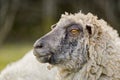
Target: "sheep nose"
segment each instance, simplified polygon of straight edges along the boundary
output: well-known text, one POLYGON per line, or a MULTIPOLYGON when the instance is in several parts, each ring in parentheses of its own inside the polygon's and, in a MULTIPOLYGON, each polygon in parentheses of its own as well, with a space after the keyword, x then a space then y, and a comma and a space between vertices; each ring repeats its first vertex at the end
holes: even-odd
POLYGON ((42 51, 45 47, 45 45, 44 41, 40 40, 37 40, 34 44, 33 46, 34 48, 33 54, 37 57, 44 55, 45 55, 47 54, 42 54, 41 50, 42 51))
POLYGON ((43 43, 38 43, 40 44, 34 44, 34 48, 36 49, 43 48, 44 47, 43 43))
POLYGON ((34 49, 40 49, 44 47, 45 46, 43 41, 39 40, 35 42, 34 45, 34 49))

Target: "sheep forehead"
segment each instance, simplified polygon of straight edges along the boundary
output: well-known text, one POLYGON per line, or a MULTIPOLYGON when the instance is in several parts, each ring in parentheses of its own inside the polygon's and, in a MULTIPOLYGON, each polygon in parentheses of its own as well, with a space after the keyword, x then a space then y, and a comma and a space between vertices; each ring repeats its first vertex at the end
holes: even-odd
POLYGON ((75 14, 70 14, 66 13, 61 15, 61 18, 57 24, 58 27, 64 27, 72 23, 76 23, 82 25, 83 28, 85 28, 85 25, 89 24, 93 24, 94 23, 93 20, 94 22, 97 18, 97 17, 93 15, 90 13, 89 13, 86 15, 80 12, 75 14))
POLYGON ((75 23, 79 24, 84 25, 82 20, 80 19, 76 19, 75 16, 68 16, 66 17, 62 17, 58 23, 56 24, 60 27, 65 27, 69 25, 70 24, 75 23))

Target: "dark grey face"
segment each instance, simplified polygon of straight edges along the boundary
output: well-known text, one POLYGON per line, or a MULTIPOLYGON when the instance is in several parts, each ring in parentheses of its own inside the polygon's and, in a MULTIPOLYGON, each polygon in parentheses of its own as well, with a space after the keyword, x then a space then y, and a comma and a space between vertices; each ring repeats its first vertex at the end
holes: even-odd
POLYGON ((73 23, 66 26, 63 26, 55 25, 55 27, 47 34, 41 38, 36 41, 34 45, 34 55, 37 57, 38 61, 42 62, 43 63, 50 63, 50 64, 62 67, 69 68, 78 68, 76 67, 80 68, 87 60, 87 46, 85 41, 85 37, 84 35, 85 33, 83 28, 82 25, 75 23, 73 23))

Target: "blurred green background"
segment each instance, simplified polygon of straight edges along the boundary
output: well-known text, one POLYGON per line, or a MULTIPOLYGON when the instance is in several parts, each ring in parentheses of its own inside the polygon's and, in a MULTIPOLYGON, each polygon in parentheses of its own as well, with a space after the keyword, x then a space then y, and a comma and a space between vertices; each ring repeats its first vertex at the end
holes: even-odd
POLYGON ((7 64, 15 61, 19 59, 27 52, 33 48, 33 45, 36 40, 49 31, 50 31, 50 26, 58 21, 61 15, 62 14, 66 12, 73 13, 81 11, 86 14, 86 13, 91 12, 95 15, 97 15, 100 20, 101 18, 105 20, 112 26, 120 32, 120 0, 0 0, 0 70, 2 70, 7 64))

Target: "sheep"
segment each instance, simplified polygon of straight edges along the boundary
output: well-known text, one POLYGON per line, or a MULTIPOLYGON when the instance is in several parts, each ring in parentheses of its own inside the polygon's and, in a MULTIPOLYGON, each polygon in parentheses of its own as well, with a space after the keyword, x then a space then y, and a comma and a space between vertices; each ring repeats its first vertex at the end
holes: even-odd
POLYGON ((48 63, 58 68, 58 76, 57 76, 59 80, 120 80, 120 39, 116 30, 114 30, 111 26, 107 24, 107 22, 101 19, 98 19, 96 15, 95 17, 92 13, 84 14, 81 12, 77 12, 79 13, 71 14, 67 14, 69 13, 62 14, 61 19, 56 24, 52 26, 52 30, 48 33, 36 41, 34 45, 34 56, 35 54, 37 60, 41 63, 48 63))
POLYGON ((42 64, 41 62, 41 64, 36 60, 34 54, 33 56, 33 51, 31 51, 29 52, 21 59, 20 60, 9 65, 1 72, 0 76, 0 80, 55 80, 55 76, 54 78, 55 74, 56 76, 57 70, 56 68, 52 68, 51 70, 48 70, 47 66, 48 68, 49 64, 42 64))

